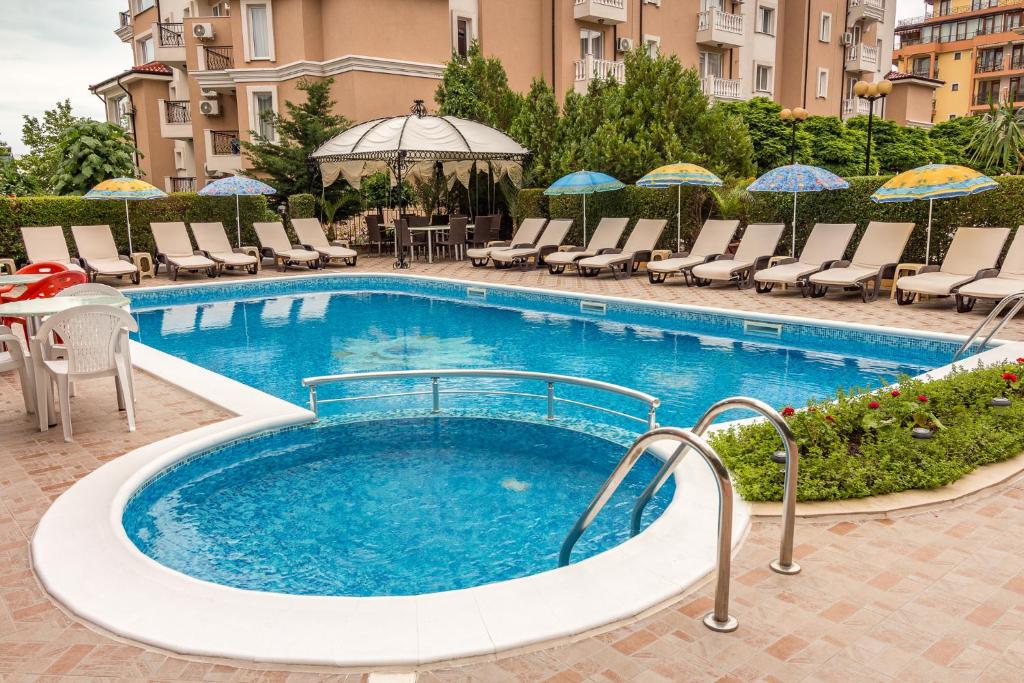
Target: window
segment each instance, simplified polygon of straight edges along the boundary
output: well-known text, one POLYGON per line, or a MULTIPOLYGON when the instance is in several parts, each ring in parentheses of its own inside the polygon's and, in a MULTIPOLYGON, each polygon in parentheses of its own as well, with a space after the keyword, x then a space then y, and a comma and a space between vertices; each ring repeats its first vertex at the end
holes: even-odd
POLYGON ((152 36, 148 36, 137 41, 138 64, 145 64, 154 61, 155 57, 154 50, 154 45, 152 36))
POLYGON ((114 99, 111 102, 110 122, 114 123, 129 131, 130 127, 129 100, 125 95, 114 99))
POLYGON ((581 58, 591 56, 596 59, 604 59, 604 36, 603 32, 586 29, 582 29, 580 32, 581 50, 580 54, 581 58))
POLYGON ((246 25, 248 29, 249 37, 248 43, 249 53, 248 58, 252 60, 263 59, 273 59, 271 48, 269 12, 268 4, 245 4, 246 25))
POLYGON ((960 52, 955 52, 954 55, 954 61, 960 61, 962 58, 962 53, 960 52))
POLYGON ((644 40, 643 42, 645 50, 648 56, 653 59, 657 58, 660 50, 660 40, 661 42, 660 36, 644 35, 644 40))
POLYGON ((702 78, 710 77, 721 78, 723 74, 722 63, 722 54, 713 52, 700 52, 699 59, 699 73, 702 78))
POLYGON ((955 92, 959 91, 959 83, 952 83, 951 85, 951 89, 954 93, 955 92))
POLYGON ((271 90, 252 91, 252 122, 254 130, 261 136, 270 141, 276 140, 276 132, 272 120, 267 117, 275 112, 275 93, 271 90))
POLYGON ((831 26, 832 17, 830 13, 822 12, 820 18, 819 37, 819 41, 825 43, 829 43, 831 39, 831 26))
POLYGON ((913 75, 928 78, 930 75, 930 57, 924 56, 926 57, 918 57, 913 60, 913 66, 912 71, 913 75))
POLYGON ((771 7, 759 6, 757 9, 757 32, 769 35, 775 35, 775 9, 771 7))
POLYGON ((763 93, 772 93, 772 72, 773 70, 771 66, 757 64, 755 67, 755 91, 763 93))
POLYGON ((471 39, 471 20, 463 17, 456 18, 456 33, 455 50, 458 55, 463 57, 467 57, 471 39))
POLYGON ((825 68, 819 68, 817 76, 817 90, 816 94, 817 98, 827 98, 828 92, 829 71, 825 68))
POLYGON ((230 6, 224 1, 218 2, 211 5, 211 15, 215 17, 225 17, 230 16, 230 6))
POLYGON ((950 10, 950 4, 951 0, 940 0, 938 11, 938 14, 941 16, 949 14, 950 10))
POLYGON ((134 3, 135 13, 137 14, 155 6, 155 0, 135 0, 134 3))
POLYGON ((956 114, 949 114, 948 119, 951 120, 952 120, 958 117, 957 116, 956 114))

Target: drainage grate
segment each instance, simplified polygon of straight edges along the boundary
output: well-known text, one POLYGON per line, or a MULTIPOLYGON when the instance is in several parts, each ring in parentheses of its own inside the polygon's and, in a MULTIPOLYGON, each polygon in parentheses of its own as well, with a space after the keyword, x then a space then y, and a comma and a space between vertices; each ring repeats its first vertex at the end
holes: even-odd
POLYGON ((466 295, 469 297, 482 298, 486 298, 488 290, 484 288, 476 287, 466 287, 466 295))
POLYGON ((777 338, 782 336, 783 325, 779 323, 773 323, 761 321, 756 321, 744 320, 744 333, 754 335, 769 336, 777 338))
POLYGON ((580 302, 580 308, 581 312, 598 314, 603 315, 607 313, 607 305, 602 302, 588 301, 584 300, 580 302))

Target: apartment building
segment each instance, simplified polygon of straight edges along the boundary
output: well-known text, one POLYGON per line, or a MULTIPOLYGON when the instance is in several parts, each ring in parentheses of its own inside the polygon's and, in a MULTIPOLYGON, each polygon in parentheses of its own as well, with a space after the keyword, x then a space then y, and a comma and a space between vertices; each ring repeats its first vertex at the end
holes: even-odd
POLYGON ((706 94, 716 100, 736 100, 767 95, 790 107, 802 106, 815 114, 850 116, 867 111, 851 94, 854 81, 879 79, 890 70, 894 17, 894 0, 744 0, 375 0, 129 0, 129 8, 120 14, 115 34, 133 49, 133 67, 92 87, 105 100, 109 119, 129 126, 143 155, 140 165, 148 181, 175 191, 198 189, 210 179, 239 171, 244 164, 239 145, 254 129, 272 139, 275 133, 262 119, 261 112, 281 110, 284 102, 297 98, 296 84, 304 77, 335 77, 334 93, 340 112, 355 122, 405 112, 415 98, 430 102, 451 52, 465 53, 476 40, 486 54, 501 58, 513 88, 524 92, 536 76, 546 79, 560 95, 571 90, 582 92, 598 77, 624 78, 623 54, 637 47, 678 55, 684 65, 698 67, 706 94))
POLYGON ((901 71, 923 78, 939 79, 944 82, 936 91, 932 121, 937 122, 986 111, 990 102, 1010 101, 1017 102, 1024 100, 1024 37, 1021 26, 1024 0, 927 0, 925 15, 901 21, 896 30, 899 46, 894 55, 901 71))

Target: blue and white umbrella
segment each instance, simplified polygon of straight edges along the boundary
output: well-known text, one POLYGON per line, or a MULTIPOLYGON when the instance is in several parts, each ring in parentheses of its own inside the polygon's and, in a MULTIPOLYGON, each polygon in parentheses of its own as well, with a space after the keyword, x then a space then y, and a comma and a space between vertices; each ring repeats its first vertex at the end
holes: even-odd
POLYGON ((562 177, 545 190, 544 194, 549 196, 570 195, 583 195, 583 243, 587 242, 586 195, 594 193, 619 190, 625 187, 623 183, 604 173, 589 171, 579 171, 562 177))
POLYGON ((793 164, 771 169, 748 186, 747 190, 753 192, 793 192, 792 239, 792 255, 796 257, 796 233, 797 193, 844 189, 849 188, 849 183, 844 179, 820 167, 798 164, 793 164))
POLYGON ((273 195, 277 193, 276 189, 256 179, 243 176, 228 176, 208 184, 199 191, 198 195, 209 196, 236 196, 236 214, 237 246, 241 248, 241 234, 240 219, 239 196, 273 195))

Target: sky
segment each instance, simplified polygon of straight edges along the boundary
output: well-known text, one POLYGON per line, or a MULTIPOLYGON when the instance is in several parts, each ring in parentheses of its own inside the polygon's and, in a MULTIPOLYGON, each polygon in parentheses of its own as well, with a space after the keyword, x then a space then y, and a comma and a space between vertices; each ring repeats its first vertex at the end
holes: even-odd
MULTIPOLYGON (((0 122, 0 140, 7 142, 17 155, 24 151, 21 136, 22 114, 39 116, 59 100, 69 97, 76 115, 102 119, 104 115, 101 103, 87 88, 128 68, 131 62, 130 48, 114 35, 118 12, 128 6, 127 0, 4 0, 4 21, 0 22, 0 122)), ((903 18, 924 14, 924 0, 888 0, 897 2, 897 18, 903 18)))

